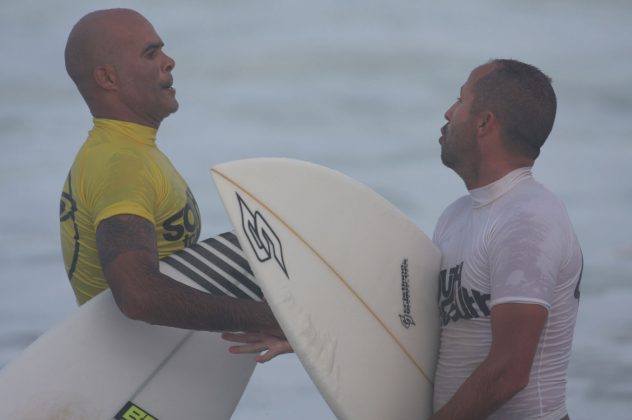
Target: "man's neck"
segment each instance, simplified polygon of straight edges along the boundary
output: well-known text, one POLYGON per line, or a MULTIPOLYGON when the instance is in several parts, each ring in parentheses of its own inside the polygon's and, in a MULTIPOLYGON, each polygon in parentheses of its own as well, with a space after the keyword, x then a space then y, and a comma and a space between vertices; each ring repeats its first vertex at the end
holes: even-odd
POLYGON ((534 162, 534 159, 522 158, 515 158, 511 159, 507 159, 495 160, 489 159, 479 165, 466 175, 461 175, 461 177, 465 183, 467 189, 470 190, 483 187, 492 183, 502 178, 511 172, 520 168, 533 166, 534 162))

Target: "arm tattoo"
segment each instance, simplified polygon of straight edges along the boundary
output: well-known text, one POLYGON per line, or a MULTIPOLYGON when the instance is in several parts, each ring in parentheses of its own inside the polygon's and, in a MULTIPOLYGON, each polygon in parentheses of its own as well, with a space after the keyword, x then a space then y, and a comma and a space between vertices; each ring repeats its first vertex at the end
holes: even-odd
POLYGON ((219 331, 232 330, 256 331, 267 329, 276 331, 279 327, 270 309, 265 303, 250 301, 242 301, 224 296, 212 296, 175 281, 161 274, 158 269, 158 255, 155 229, 152 223, 138 216, 125 214, 111 217, 101 222, 97 228, 97 248, 104 273, 119 307, 126 316, 153 324, 200 330, 219 331), (128 258, 116 259, 129 253, 128 258))
POLYGON ((126 215, 117 215, 102 221, 98 226, 96 234, 97 246, 103 269, 120 255, 128 251, 132 251, 141 250, 157 257, 157 251, 154 225, 144 218, 137 216, 124 214, 126 215))

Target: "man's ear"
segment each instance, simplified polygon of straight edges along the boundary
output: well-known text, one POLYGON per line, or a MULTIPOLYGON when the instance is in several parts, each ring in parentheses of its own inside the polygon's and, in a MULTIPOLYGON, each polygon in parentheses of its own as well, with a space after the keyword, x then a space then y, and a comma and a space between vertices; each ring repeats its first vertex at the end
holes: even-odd
POLYGON ((113 65, 108 64, 95 67, 93 71, 93 76, 95 81, 98 86, 105 90, 109 91, 118 89, 118 77, 115 69, 113 65))
POLYGON ((477 129, 479 135, 484 135, 488 133, 492 130, 496 128, 497 122, 495 115, 491 112, 482 112, 477 119, 477 129))

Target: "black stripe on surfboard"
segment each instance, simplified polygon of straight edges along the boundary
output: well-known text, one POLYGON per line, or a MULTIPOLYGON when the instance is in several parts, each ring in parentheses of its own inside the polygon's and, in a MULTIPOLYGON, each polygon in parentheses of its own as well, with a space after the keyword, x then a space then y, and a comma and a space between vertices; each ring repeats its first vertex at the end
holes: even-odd
POLYGON ((213 295, 220 295, 224 296, 228 295, 225 291, 220 289, 213 283, 201 276, 191 269, 173 257, 168 257, 162 260, 162 261, 170 266, 181 274, 192 280, 203 288, 208 292, 213 295))
POLYGON ((216 237, 207 239, 195 245, 192 249, 205 258, 213 263, 219 268, 230 275, 239 279, 238 283, 260 298, 262 295, 261 289, 256 284, 254 275, 240 246, 235 234, 231 232, 226 232, 216 237))
POLYGON ((236 236, 233 232, 225 232, 225 233, 218 235, 220 236, 232 243, 238 248, 241 250, 241 247, 236 236))
POLYGON ((254 275, 241 248, 240 249, 239 243, 235 244, 223 235, 205 240, 197 244, 201 248, 213 247, 216 251, 212 251, 224 256, 239 267, 250 276, 254 278, 254 275))
MULTIPOLYGON (((241 264, 232 265, 226 260, 218 256, 220 255, 227 256, 225 252, 230 251, 225 246, 218 241, 203 241, 204 243, 194 250, 203 257, 225 272, 238 279, 241 286, 245 287, 255 294, 260 295, 261 291, 255 282, 254 277, 248 264, 244 261, 245 266, 241 264)), ((231 258, 230 262, 235 263, 231 258)))
MULTIPOLYGON (((254 277, 250 268, 237 244, 233 250, 214 238, 210 238, 187 249, 173 256, 166 257, 162 261, 174 269, 198 284, 212 294, 229 296, 241 298, 253 299, 253 295, 262 298, 262 293, 260 289, 254 282, 254 277), (248 289, 249 294, 242 289, 248 289)), ((229 237, 235 235, 229 232, 229 237)), ((227 238, 232 243, 234 242, 227 238)))
MULTIPOLYGON (((175 256, 171 256, 161 260, 180 273, 196 283, 212 294, 217 295, 225 295, 238 298, 253 299, 252 295, 247 294, 237 286, 245 277, 234 278, 224 274, 221 274, 205 263, 188 252, 175 256)), ((261 295, 254 294, 260 298, 261 295)))
MULTIPOLYGON (((200 259, 191 252, 186 252, 177 255, 182 259, 213 280, 218 285, 222 287, 235 297, 244 298, 249 298, 248 294, 238 287, 235 283, 242 283, 249 280, 239 272, 233 270, 230 273, 226 272, 230 276, 225 276, 209 264, 219 263, 216 256, 209 253, 203 256, 207 259, 205 260, 200 259)), ((201 249, 195 251, 202 251, 201 249)))

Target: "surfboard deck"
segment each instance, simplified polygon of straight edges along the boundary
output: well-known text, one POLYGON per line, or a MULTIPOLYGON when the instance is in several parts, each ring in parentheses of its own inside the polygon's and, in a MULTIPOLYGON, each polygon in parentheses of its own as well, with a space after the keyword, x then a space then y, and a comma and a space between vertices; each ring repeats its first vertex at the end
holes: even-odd
MULTIPOLYGON (((0 418, 27 420, 113 420, 230 419, 255 366, 254 358, 249 355, 238 356, 228 353, 228 344, 216 333, 191 331, 152 325, 128 319, 120 313, 108 289, 76 310, 69 318, 34 342, 15 360, 0 371, 0 418)), ((161 271, 176 280, 208 293, 260 300, 262 296, 233 233, 227 233, 206 240, 162 260, 160 264, 161 271)))
POLYGON ((215 183, 260 287, 301 362, 337 418, 354 420, 417 419, 430 417, 432 407, 432 383, 438 343, 439 322, 436 302, 440 253, 424 233, 401 212, 373 191, 340 173, 309 163, 286 159, 251 159, 218 165, 212 169, 215 183))

